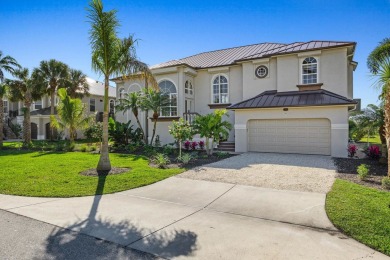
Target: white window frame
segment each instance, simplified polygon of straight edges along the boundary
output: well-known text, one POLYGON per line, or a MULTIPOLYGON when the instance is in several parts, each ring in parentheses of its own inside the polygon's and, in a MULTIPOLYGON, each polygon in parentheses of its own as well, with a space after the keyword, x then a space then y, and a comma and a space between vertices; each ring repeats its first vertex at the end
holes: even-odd
POLYGON ((89 111, 92 112, 96 112, 96 99, 94 98, 89 98, 89 111), (93 99, 94 103, 93 101, 94 104, 93 105, 94 109, 92 111, 91 106, 92 105, 91 102, 93 99))
POLYGON ((185 94, 188 95, 193 96, 194 94, 194 90, 193 85, 191 80, 186 80, 185 85, 185 94))
POLYGON ((311 56, 304 56, 300 58, 300 68, 299 72, 300 80, 300 84, 305 85, 316 84, 320 83, 320 60, 318 56, 314 56, 310 55, 311 56), (303 64, 304 60, 308 58, 312 58, 316 59, 317 70, 316 75, 316 82, 314 83, 305 83, 304 80, 304 76, 307 75, 312 75, 310 74, 304 74, 303 71, 304 66, 308 66, 305 64, 303 64))
POLYGON ((38 110, 43 108, 43 104, 42 100, 38 100, 34 102, 34 110, 38 110), (37 108, 37 105, 40 105, 40 108, 37 108), (36 103, 39 102, 38 104, 36 103))
MULTIPOLYGON (((229 78, 226 74, 220 73, 213 76, 211 82, 211 104, 229 104, 230 102, 230 93, 229 78), (227 94, 227 98, 226 102, 222 102, 216 103, 214 101, 214 96, 217 94, 214 94, 214 80, 218 77, 219 77, 222 76, 226 78, 227 82, 227 91, 226 96, 227 94)), ((220 92, 221 83, 219 83, 219 89, 218 87, 219 92, 218 93, 220 102, 222 100, 221 91, 220 92)))
POLYGON ((175 95, 176 97, 176 106, 174 106, 171 104, 168 106, 164 106, 164 108, 168 107, 170 108, 169 115, 162 116, 162 108, 160 111, 160 117, 177 117, 179 113, 178 108, 179 101, 178 98, 178 89, 176 85, 172 80, 168 79, 161 79, 158 83, 160 89, 160 84, 165 81, 171 82, 175 88, 176 92, 174 93, 170 93, 169 95, 169 99, 171 101, 175 95), (172 113, 172 108, 176 108, 176 113, 172 113))
POLYGON ((8 100, 3 100, 3 112, 4 114, 8 113, 8 107, 9 103, 8 100))

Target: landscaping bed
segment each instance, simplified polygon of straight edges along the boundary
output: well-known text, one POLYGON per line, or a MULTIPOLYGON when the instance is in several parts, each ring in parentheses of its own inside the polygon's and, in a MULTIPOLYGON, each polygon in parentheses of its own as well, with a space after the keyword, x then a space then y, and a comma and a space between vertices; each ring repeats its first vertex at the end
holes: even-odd
POLYGON ((381 190, 386 190, 382 186, 381 182, 383 177, 387 175, 387 164, 382 164, 375 160, 365 159, 341 158, 333 158, 337 171, 337 178, 350 181, 354 183, 381 190), (360 179, 357 174, 357 167, 362 164, 365 164, 369 166, 370 171, 370 175, 364 180, 360 179))

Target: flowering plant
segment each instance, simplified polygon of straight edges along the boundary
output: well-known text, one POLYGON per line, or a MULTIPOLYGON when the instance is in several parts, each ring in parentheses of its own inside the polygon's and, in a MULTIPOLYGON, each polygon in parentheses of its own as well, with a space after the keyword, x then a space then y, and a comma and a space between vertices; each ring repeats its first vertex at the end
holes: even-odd
POLYGON ((381 155, 381 150, 380 152, 379 146, 372 145, 367 148, 366 152, 365 152, 367 156, 371 159, 379 159, 381 155))
POLYGON ((199 144, 195 141, 194 140, 191 144, 191 148, 192 150, 196 150, 196 148, 198 145, 199 144))
POLYGON ((187 141, 184 142, 184 148, 187 150, 189 150, 191 145, 191 142, 187 140, 187 141))
POLYGON ((348 150, 347 148, 348 152, 348 156, 350 157, 354 157, 358 149, 359 148, 355 145, 351 144, 349 145, 348 146, 348 150))
POLYGON ((200 141, 198 144, 200 149, 203 150, 205 145, 205 142, 204 141, 200 141))

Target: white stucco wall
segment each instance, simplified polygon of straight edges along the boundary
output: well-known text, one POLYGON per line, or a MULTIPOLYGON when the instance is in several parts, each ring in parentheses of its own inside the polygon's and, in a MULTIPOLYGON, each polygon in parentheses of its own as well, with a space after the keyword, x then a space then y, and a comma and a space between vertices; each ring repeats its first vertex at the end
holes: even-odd
POLYGON ((330 120, 331 124, 331 156, 336 157, 347 157, 348 133, 348 108, 344 106, 336 106, 332 107, 317 107, 295 108, 291 108, 287 111, 283 111, 283 108, 269 109, 257 109, 235 110, 235 134, 236 152, 248 152, 248 147, 247 126, 249 120, 258 119, 280 119, 325 118, 330 120))

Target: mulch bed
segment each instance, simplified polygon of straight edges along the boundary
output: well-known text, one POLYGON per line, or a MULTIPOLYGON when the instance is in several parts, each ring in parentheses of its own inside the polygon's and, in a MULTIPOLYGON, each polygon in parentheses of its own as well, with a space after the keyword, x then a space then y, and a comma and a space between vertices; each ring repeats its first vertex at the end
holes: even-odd
POLYGON ((81 175, 93 177, 112 175, 121 174, 129 171, 131 169, 129 168, 123 168, 111 167, 113 168, 109 171, 98 171, 94 168, 86 170, 82 172, 80 172, 81 175))
MULTIPOLYGON (((207 157, 200 156, 200 157, 191 160, 188 164, 184 164, 180 162, 177 162, 176 157, 169 157, 171 163, 165 166, 165 168, 186 168, 187 170, 191 169, 208 164, 223 160, 230 157, 236 156, 236 154, 227 154, 224 156, 218 156, 214 155, 207 157)), ((158 168, 158 165, 152 163, 148 164, 152 167, 158 168)))
POLYGON ((381 185, 382 178, 387 175, 387 164, 382 164, 377 161, 368 159, 339 158, 334 158, 335 165, 337 169, 337 176, 335 177, 346 180, 362 185, 369 187, 374 188, 381 190, 386 190, 381 185), (365 164, 369 166, 370 171, 370 175, 368 176, 366 180, 360 180, 357 174, 357 167, 362 164, 365 164))

